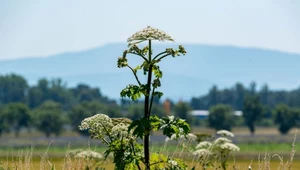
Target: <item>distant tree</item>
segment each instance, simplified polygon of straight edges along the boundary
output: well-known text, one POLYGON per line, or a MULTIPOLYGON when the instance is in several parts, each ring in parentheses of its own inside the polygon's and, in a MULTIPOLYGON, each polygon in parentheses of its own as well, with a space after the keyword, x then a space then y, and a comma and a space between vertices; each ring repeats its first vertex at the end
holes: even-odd
POLYGON ((86 135, 89 134, 85 131, 80 131, 78 128, 78 127, 83 119, 94 115, 100 113, 106 114, 110 117, 121 117, 121 113, 118 105, 114 104, 104 104, 98 101, 93 101, 89 102, 83 102, 79 104, 74 106, 71 110, 68 115, 69 120, 73 129, 76 131, 77 131, 82 134, 86 135))
POLYGON ((274 110, 275 119, 275 123, 279 125, 278 130, 283 134, 287 134, 290 129, 296 125, 295 119, 296 117, 295 113, 294 115, 290 107, 284 104, 280 104, 279 106, 278 104, 274 110))
POLYGON ((0 110, 0 123, 1 121, 0 126, 0 137, 4 131, 5 132, 9 131, 9 126, 7 121, 6 120, 5 114, 2 109, 1 107, 0 110))
POLYGON ((246 92, 246 90, 244 86, 242 85, 244 84, 238 83, 237 82, 234 88, 235 95, 234 102, 234 108, 240 110, 243 108, 243 103, 246 92))
POLYGON ((230 130, 234 124, 233 117, 233 111, 232 109, 229 105, 219 104, 215 106, 212 106, 209 110, 208 122, 209 126, 217 130, 223 130, 221 129, 230 130))
POLYGON ((265 86, 264 84, 259 92, 259 96, 261 101, 263 105, 267 105, 270 106, 269 99, 270 95, 270 91, 268 86, 266 83, 265 86))
POLYGON ((10 125, 13 129, 15 133, 15 136, 18 137, 19 135, 20 129, 23 127, 28 127, 31 118, 30 117, 30 111, 28 107, 23 103, 10 103, 5 106, 3 110, 4 115, 3 116, 4 122, 10 125))
POLYGON ((253 80, 250 84, 249 89, 250 95, 253 95, 251 96, 256 95, 256 84, 253 80))
POLYGON ((35 125, 38 130, 42 132, 48 137, 52 134, 58 135, 62 132, 65 121, 63 112, 59 103, 52 101, 45 101, 45 102, 41 104, 38 108, 34 110, 34 115, 33 113, 35 125))
POLYGON ((142 104, 131 104, 128 109, 127 117, 133 120, 137 120, 141 118, 142 118, 144 110, 144 105, 142 104))
POLYGON ((98 88, 92 88, 89 86, 85 84, 80 84, 76 86, 78 87, 72 89, 72 92, 78 102, 91 101, 96 100, 101 101, 102 94, 98 88))
POLYGON ((75 103, 75 99, 73 96, 72 92, 66 87, 66 83, 65 83, 60 79, 54 79, 50 81, 47 81, 49 80, 43 78, 39 80, 36 86, 31 86, 28 92, 28 103, 31 108, 35 108, 37 107, 44 102, 48 100, 54 101, 60 103, 63 109, 70 109, 73 104, 75 103))
POLYGON ((252 135, 255 131, 255 122, 256 122, 261 118, 262 118, 263 113, 263 109, 262 104, 261 104, 258 96, 247 96, 244 101, 243 110, 243 117, 245 122, 249 129, 252 135))
POLYGON ((181 101, 177 103, 174 108, 175 115, 181 118, 186 120, 186 122, 189 122, 187 123, 191 124, 193 123, 193 119, 192 114, 191 116, 189 112, 191 109, 188 103, 184 102, 181 102, 181 101))
POLYGON ((26 100, 26 93, 28 89, 28 85, 27 82, 22 76, 14 74, 10 74, 8 75, 0 76, 0 103, 7 104, 7 103, 16 102, 25 102, 26 100))
POLYGON ((209 102, 208 106, 210 106, 208 107, 213 106, 219 103, 220 95, 220 94, 216 85, 214 85, 210 90, 208 94, 208 101, 209 99, 208 104, 209 102))

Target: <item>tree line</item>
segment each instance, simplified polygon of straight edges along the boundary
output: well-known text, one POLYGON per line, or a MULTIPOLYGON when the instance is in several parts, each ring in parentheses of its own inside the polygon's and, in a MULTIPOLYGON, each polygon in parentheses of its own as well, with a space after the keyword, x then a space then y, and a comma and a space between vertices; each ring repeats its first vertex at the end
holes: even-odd
MULTIPOLYGON (((17 137, 22 129, 26 128, 29 130, 36 129, 42 132, 47 136, 60 134, 64 128, 69 127, 85 135, 87 132, 78 131, 78 126, 84 118, 91 116, 98 113, 104 113, 111 117, 127 117, 134 120, 140 118, 143 112, 143 106, 142 101, 131 102, 130 100, 122 99, 119 102, 103 95, 99 88, 93 88, 85 84, 79 84, 75 87, 67 87, 66 83, 59 79, 54 79, 50 80, 43 78, 39 80, 35 85, 30 86, 25 78, 16 74, 0 75, 0 135, 5 132, 14 132, 17 137)), ((300 106, 300 89, 289 91, 271 91, 266 84, 257 92, 255 83, 251 83, 249 88, 244 87, 241 83, 237 83, 234 87, 227 89, 219 90, 216 85, 212 87, 207 94, 199 97, 193 97, 190 101, 186 102, 181 101, 176 103, 171 100, 167 100, 162 103, 157 97, 154 101, 152 112, 159 116, 174 114, 185 119, 193 125, 208 126, 218 129, 226 129, 230 130, 231 126, 244 125, 248 126, 251 132, 254 133, 256 124, 264 125, 261 120, 266 120, 265 125, 279 124, 279 131, 286 134, 291 127, 299 126, 300 113, 296 106, 300 106), (198 109, 211 111, 206 121, 197 120, 190 115, 189 111, 198 109), (234 120, 233 110, 242 110, 244 114, 239 124, 234 120)))

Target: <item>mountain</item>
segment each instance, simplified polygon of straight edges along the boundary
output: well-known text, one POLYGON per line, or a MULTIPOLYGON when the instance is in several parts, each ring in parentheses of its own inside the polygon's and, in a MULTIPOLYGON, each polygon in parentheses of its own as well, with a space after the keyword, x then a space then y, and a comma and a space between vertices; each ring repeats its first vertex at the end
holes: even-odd
MULTIPOLYGON (((270 50, 253 48, 245 48, 230 46, 203 45, 197 44, 193 45, 189 44, 184 44, 187 51, 187 55, 174 58, 170 57, 162 61, 161 68, 164 73, 161 90, 164 92, 165 96, 174 99, 189 99, 193 96, 199 96, 207 92, 210 87, 214 84, 221 88, 230 87, 238 81, 247 85, 254 80, 260 86, 266 83, 273 89, 289 89, 298 88, 300 84, 300 69, 299 65, 300 61, 300 54, 294 54, 270 50)), ((29 84, 35 84, 37 80, 43 77, 50 78, 61 78, 68 83, 69 86, 74 86, 80 82, 100 87, 102 93, 116 99, 119 98, 119 93, 128 83, 135 83, 135 80, 131 72, 127 68, 117 69, 117 59, 127 47, 126 44, 110 44, 101 47, 79 52, 68 52, 50 56, 46 58, 29 58, 14 60, 0 61, 0 74, 15 73, 22 75, 28 80, 29 84)), ((163 50, 168 47, 177 47, 178 44, 163 44, 154 44, 154 54, 163 50)), ((137 56, 128 56, 129 63, 137 64, 140 61, 137 56)), ((146 81, 142 77, 141 81, 146 81)))

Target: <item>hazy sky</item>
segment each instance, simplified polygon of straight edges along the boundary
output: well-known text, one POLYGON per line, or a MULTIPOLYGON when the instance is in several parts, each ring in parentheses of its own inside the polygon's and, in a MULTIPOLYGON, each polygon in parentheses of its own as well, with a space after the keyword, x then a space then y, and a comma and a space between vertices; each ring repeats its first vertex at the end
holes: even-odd
POLYGON ((128 37, 135 32, 149 25, 163 30, 173 36, 177 42, 187 43, 220 44, 246 46, 273 49, 277 50, 300 53, 300 0, 185 0, 151 0, 147 1, 139 0, 38 0, 0 0, 0 60, 32 56, 45 56, 57 53, 69 51, 78 51, 103 45, 108 43, 125 42, 128 37))

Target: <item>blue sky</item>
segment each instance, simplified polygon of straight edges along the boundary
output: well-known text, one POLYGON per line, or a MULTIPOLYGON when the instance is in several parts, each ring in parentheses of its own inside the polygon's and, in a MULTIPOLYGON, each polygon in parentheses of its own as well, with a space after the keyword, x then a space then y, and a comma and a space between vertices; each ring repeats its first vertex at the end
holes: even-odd
POLYGON ((97 47, 108 43, 125 42, 128 37, 135 32, 149 25, 163 30, 173 36, 177 42, 184 43, 192 43, 245 46, 271 49, 296 53, 300 53, 300 0, 294 0, 189 0, 185 1, 173 0, 153 0, 149 1, 139 0, 105 0, 27 0, 0 0, 0 60, 37 56, 47 56, 53 54, 70 51, 77 51, 97 47))

